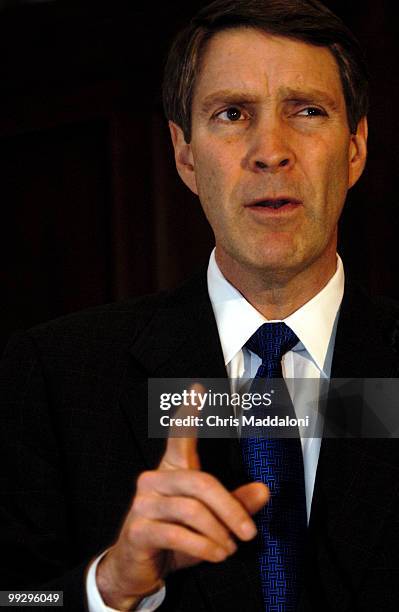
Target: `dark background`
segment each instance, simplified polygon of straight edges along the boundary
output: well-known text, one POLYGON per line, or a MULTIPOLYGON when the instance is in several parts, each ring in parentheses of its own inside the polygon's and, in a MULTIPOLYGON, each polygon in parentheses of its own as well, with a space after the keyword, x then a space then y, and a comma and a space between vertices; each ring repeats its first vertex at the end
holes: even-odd
MULTIPOLYGON (((176 30, 205 2, 171 2, 161 6, 130 1, 92 2, 88 1, 0 0, 0 200, 1 290, 0 347, 12 331, 85 307, 174 286, 208 259, 213 239, 197 200, 181 182, 176 173, 161 104, 160 84, 165 53, 176 30)), ((398 74, 399 44, 394 2, 358 1, 325 2, 347 22, 363 43, 372 75, 372 98, 368 165, 363 179, 350 193, 341 226, 340 253, 369 291, 399 298, 398 216, 397 185, 399 173, 399 79, 398 74)))

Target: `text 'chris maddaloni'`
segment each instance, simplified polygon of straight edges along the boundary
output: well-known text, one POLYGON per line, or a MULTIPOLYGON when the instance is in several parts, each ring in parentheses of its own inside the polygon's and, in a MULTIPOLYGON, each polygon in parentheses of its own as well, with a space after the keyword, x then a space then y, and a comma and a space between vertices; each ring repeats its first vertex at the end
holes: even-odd
POLYGON ((297 418, 289 414, 285 414, 280 405, 279 414, 267 414, 267 409, 273 406, 274 389, 263 392, 231 393, 227 392, 201 391, 190 389, 179 392, 160 394, 159 406, 162 411, 173 410, 173 417, 169 414, 161 414, 159 423, 163 427, 235 427, 239 428, 248 427, 279 427, 309 427, 309 415, 302 418, 297 418), (232 408, 233 414, 222 416, 218 414, 208 414, 204 417, 197 414, 180 414, 182 408, 202 413, 204 409, 232 408))

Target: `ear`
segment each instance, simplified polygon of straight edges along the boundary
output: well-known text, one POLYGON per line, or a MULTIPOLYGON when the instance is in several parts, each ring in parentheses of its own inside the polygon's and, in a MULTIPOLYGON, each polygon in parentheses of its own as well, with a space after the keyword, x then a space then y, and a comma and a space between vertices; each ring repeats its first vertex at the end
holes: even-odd
POLYGON ((180 126, 169 120, 169 127, 174 150, 176 167, 179 174, 184 183, 198 196, 198 193, 195 176, 194 163, 191 144, 186 142, 183 132, 180 126))
POLYGON ((356 134, 351 134, 351 137, 349 149, 349 188, 351 188, 357 181, 360 177, 364 169, 367 156, 367 148, 368 126, 366 117, 362 117, 358 124, 356 134))

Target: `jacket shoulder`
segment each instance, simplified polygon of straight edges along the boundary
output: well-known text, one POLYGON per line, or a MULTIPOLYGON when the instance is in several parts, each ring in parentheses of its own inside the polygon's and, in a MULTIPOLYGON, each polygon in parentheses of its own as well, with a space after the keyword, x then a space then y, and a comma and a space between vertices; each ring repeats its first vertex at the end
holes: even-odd
POLYGON ((165 313, 165 320, 174 316, 177 309, 182 313, 190 311, 193 304, 208 300, 206 280, 206 275, 202 272, 193 276, 178 287, 173 289, 89 308, 63 316, 35 326, 24 332, 18 333, 11 339, 9 346, 19 341, 21 337, 28 338, 44 355, 88 354, 91 350, 100 351, 107 351, 111 354, 132 344, 136 338, 150 323, 153 318, 161 311, 165 313))
POLYGON ((35 326, 23 333, 27 337, 40 349, 46 352, 54 350, 65 354, 70 349, 77 351, 87 351, 90 346, 106 346, 124 345, 133 341, 136 334, 150 320, 165 298, 165 293, 161 293, 92 307, 57 318, 35 326))

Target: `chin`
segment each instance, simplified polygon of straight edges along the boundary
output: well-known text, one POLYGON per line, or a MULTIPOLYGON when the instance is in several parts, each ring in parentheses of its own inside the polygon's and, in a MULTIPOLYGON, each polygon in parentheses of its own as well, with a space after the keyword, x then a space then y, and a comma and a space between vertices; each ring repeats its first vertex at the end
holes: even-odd
POLYGON ((268 248, 265 250, 260 248, 252 254, 250 258, 247 259, 251 266, 260 270, 281 271, 296 268, 300 263, 300 259, 298 251, 293 248, 281 248, 281 244, 276 248, 268 248))
POLYGON ((217 258, 223 267, 231 270, 239 268, 253 273, 285 275, 300 270, 303 266, 303 254, 298 244, 293 244, 293 240, 287 241, 279 240, 271 241, 264 241, 260 244, 258 240, 251 243, 232 244, 219 247, 219 257, 217 258))

